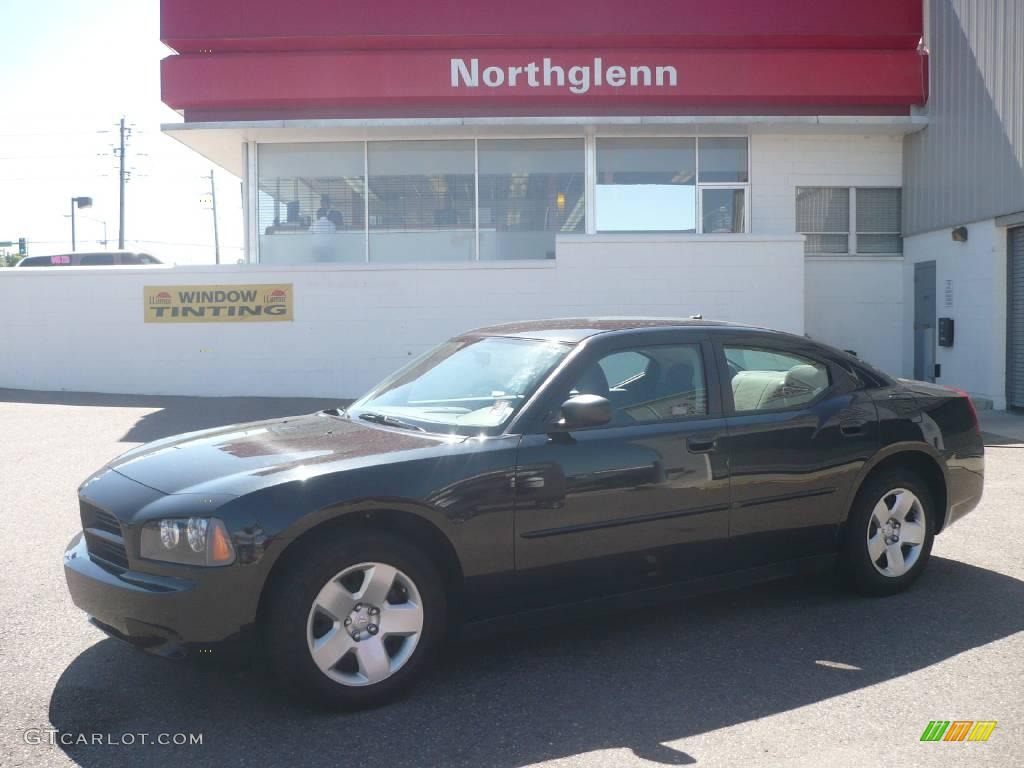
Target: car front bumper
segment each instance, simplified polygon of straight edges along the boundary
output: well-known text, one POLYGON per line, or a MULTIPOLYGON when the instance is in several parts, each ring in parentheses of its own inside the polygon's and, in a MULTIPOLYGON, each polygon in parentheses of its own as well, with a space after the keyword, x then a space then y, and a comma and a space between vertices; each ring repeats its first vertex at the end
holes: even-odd
POLYGON ((201 574, 199 578, 183 578, 146 574, 130 570, 117 574, 92 560, 81 532, 71 540, 64 554, 64 570, 70 594, 75 605, 87 613, 91 622, 109 635, 148 652, 165 656, 181 656, 192 646, 218 643, 237 635, 247 623, 237 604, 218 582, 221 574, 216 572, 201 574))

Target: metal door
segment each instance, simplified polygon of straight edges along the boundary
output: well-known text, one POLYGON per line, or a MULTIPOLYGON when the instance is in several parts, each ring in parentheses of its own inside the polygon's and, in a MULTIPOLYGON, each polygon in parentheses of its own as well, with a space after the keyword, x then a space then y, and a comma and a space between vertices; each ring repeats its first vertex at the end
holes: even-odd
POLYGON ((935 382, 936 283, 936 261, 915 263, 914 271, 914 379, 935 382))
POLYGON ((1007 403, 1012 408, 1024 408, 1024 226, 1008 230, 1008 281, 1007 368, 1007 403))

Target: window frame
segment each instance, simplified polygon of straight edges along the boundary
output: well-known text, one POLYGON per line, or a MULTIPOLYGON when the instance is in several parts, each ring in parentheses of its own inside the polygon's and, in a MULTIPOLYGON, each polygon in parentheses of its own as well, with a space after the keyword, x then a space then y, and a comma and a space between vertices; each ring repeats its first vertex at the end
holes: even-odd
POLYGON ((810 409, 836 393, 838 378, 835 364, 830 359, 824 359, 813 350, 806 347, 776 343, 761 338, 749 339, 738 336, 714 340, 716 360, 722 389, 721 396, 725 415, 732 418, 753 416, 767 414, 794 413, 810 409), (825 368, 829 377, 829 385, 810 400, 799 405, 765 409, 736 411, 727 359, 725 352, 726 346, 735 347, 739 346, 752 351, 762 351, 767 353, 803 357, 825 368))
POLYGON ((874 258, 889 259, 903 258, 904 253, 860 253, 858 246, 858 235, 897 235, 902 246, 905 238, 901 228, 899 233, 885 232, 859 232, 857 224, 857 204, 858 190, 879 189, 898 190, 900 194, 900 206, 902 215, 902 185, 842 185, 832 184, 828 185, 794 185, 794 224, 797 220, 796 211, 798 189, 844 189, 848 191, 848 217, 847 232, 796 231, 801 235, 845 235, 847 239, 847 248, 844 253, 810 252, 806 251, 806 241, 804 254, 805 258, 825 259, 830 258, 847 258, 870 259, 874 258))
POLYGON ((630 331, 590 337, 579 343, 576 350, 568 356, 536 393, 535 402, 527 403, 509 424, 505 434, 551 434, 553 426, 560 416, 560 408, 573 384, 588 366, 614 353, 633 350, 683 346, 696 347, 700 356, 705 384, 706 413, 632 424, 607 424, 569 430, 570 433, 599 430, 645 430, 675 424, 721 419, 724 414, 716 356, 710 339, 706 334, 666 329, 653 329, 649 331, 630 331))
MULTIPOLYGON (((369 243, 371 231, 368 194, 369 174, 369 147, 371 143, 402 141, 472 141, 474 161, 474 237, 473 254, 470 263, 484 261, 480 257, 479 142, 493 140, 524 141, 551 139, 578 140, 583 153, 581 168, 584 180, 584 207, 582 232, 572 234, 611 236, 639 234, 678 236, 750 234, 751 230, 753 201, 751 192, 753 148, 750 134, 701 135, 676 131, 658 131, 639 135, 623 130, 609 129, 575 134, 553 131, 527 135, 502 132, 475 135, 469 138, 464 135, 441 133, 427 137, 408 138, 397 135, 385 134, 367 139, 348 138, 329 141, 308 142, 312 143, 361 145, 363 160, 362 182, 367 201, 363 208, 362 232, 364 241, 364 262, 372 265, 369 243), (694 139, 696 148, 695 179, 695 227, 692 233, 676 230, 624 231, 597 232, 596 223, 596 157, 598 140, 611 138, 660 139, 694 139), (746 182, 700 182, 701 139, 743 139, 746 143, 746 182), (721 189, 742 190, 744 201, 743 230, 737 233, 709 233, 703 231, 703 193, 704 189, 721 189)), ((246 229, 248 237, 247 254, 251 263, 260 263, 261 240, 265 235, 260 213, 260 147, 307 142, 246 142, 246 229)), ((403 262, 389 265, 397 267, 407 265, 403 262)), ((351 266, 350 261, 337 263, 351 266)), ((407 262, 414 265, 428 262, 407 262)))

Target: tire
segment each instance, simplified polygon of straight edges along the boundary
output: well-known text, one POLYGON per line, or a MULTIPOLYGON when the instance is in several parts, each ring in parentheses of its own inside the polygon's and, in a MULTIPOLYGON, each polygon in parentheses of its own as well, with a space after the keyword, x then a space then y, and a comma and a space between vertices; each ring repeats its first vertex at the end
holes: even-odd
POLYGON ((378 533, 357 533, 348 528, 316 542, 291 559, 287 570, 272 584, 262 621, 266 655, 283 686, 305 698, 332 708, 351 709, 380 704, 408 690, 424 670, 443 640, 447 618, 447 604, 440 574, 427 557, 405 539, 378 533))
POLYGON ((914 472, 894 468, 869 478, 859 492, 848 517, 840 562, 844 574, 852 587, 862 593, 875 596, 892 595, 906 590, 922 573, 930 556, 939 515, 927 486, 914 472))

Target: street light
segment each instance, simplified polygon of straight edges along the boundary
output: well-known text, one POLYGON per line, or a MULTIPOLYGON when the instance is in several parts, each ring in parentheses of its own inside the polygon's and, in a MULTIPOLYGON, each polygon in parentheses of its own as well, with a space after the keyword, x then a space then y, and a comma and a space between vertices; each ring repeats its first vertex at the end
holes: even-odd
MULTIPOLYGON (((108 245, 109 241, 108 236, 108 224, 105 220, 81 214, 76 218, 84 218, 88 220, 102 225, 104 234, 101 242, 105 250, 108 249, 108 245)), ((64 218, 69 218, 71 214, 64 214, 64 218)))
POLYGON ((76 207, 80 209, 92 207, 92 197, 71 197, 71 205, 72 251, 76 251, 75 220, 75 213, 76 207))

